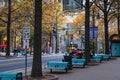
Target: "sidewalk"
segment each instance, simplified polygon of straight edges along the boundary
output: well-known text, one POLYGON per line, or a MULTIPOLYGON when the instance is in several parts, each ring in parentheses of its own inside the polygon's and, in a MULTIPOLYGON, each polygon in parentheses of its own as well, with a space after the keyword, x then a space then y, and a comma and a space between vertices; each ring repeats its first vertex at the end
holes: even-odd
MULTIPOLYGON (((119 72, 120 68, 120 58, 112 58, 111 60, 107 61, 102 61, 102 63, 97 63, 89 64, 84 68, 73 68, 73 70, 69 70, 68 73, 63 72, 65 71, 58 72, 54 72, 51 74, 54 74, 58 76, 59 78, 59 80, 120 80, 120 70, 119 72)), ((49 74, 49 71, 48 72, 49 74)))

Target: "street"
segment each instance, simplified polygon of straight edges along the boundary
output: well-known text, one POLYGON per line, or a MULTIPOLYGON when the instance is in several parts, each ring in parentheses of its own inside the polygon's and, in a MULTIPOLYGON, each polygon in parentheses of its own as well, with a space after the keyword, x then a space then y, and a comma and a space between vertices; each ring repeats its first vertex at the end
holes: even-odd
MULTIPOLYGON (((22 58, 18 58, 8 59, 0 60, 0 72, 8 71, 12 71, 15 72, 13 71, 18 72, 22 72, 24 75, 25 71, 25 57, 20 57, 22 58)), ((64 54, 60 54, 56 55, 57 54, 53 55, 46 55, 42 56, 42 64, 43 70, 45 70, 47 62, 50 61, 62 61, 63 55, 64 54)), ((32 58, 33 60, 32 56, 30 57, 28 57, 27 60, 27 70, 28 74, 30 74, 32 65, 32 58)))

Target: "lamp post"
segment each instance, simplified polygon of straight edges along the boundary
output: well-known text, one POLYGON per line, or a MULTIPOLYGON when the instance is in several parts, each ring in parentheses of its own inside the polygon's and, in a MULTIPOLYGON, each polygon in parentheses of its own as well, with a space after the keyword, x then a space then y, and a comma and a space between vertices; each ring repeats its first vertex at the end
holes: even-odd
POLYGON ((55 53, 59 52, 58 51, 58 44, 57 41, 58 43, 57 37, 58 39, 58 33, 57 35, 58 31, 58 28, 57 30, 58 26, 58 17, 57 16, 58 10, 56 8, 56 46, 55 53))
POLYGON ((96 16, 96 19, 100 19, 100 16, 98 12, 95 16, 95 7, 93 4, 92 15, 92 52, 94 55, 95 51, 95 43, 94 43, 96 40, 96 46, 97 44, 96 38, 97 36, 96 37, 97 33, 96 34, 95 36, 95 31, 97 31, 95 25, 95 18, 96 16))
POLYGON ((69 52, 69 31, 67 29, 66 33, 67 39, 66 38, 66 42, 67 46, 66 44, 66 50, 68 54, 69 52))

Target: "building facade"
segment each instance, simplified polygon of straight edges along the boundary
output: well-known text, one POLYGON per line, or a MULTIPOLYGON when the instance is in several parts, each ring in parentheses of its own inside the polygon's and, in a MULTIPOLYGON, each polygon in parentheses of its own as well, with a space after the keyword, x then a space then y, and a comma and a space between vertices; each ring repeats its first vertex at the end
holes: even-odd
POLYGON ((63 0, 63 10, 67 10, 78 9, 82 9, 82 5, 80 4, 83 4, 83 0, 63 0))

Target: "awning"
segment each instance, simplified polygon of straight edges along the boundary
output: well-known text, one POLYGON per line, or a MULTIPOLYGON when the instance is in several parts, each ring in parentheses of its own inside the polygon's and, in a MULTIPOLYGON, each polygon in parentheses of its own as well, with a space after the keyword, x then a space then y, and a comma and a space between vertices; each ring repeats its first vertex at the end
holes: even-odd
POLYGON ((8 45, 6 44, 0 44, 0 47, 6 47, 8 45))

